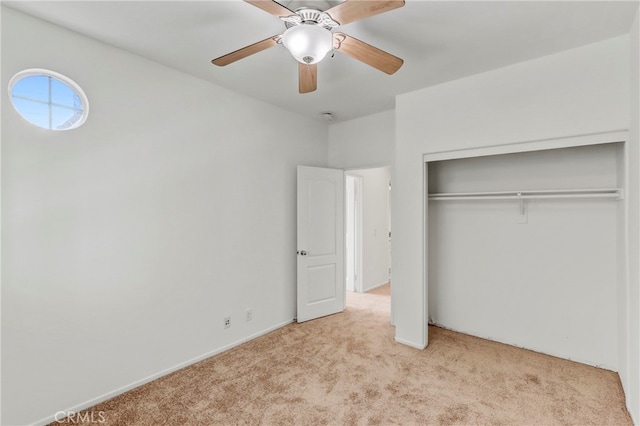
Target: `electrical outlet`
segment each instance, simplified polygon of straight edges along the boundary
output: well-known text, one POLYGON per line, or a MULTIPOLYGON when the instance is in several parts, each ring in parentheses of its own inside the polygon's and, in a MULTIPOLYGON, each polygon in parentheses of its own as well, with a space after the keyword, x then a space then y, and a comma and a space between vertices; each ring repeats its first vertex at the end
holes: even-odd
POLYGON ((224 328, 226 329, 231 327, 231 317, 229 316, 224 318, 224 328))
POLYGON ((252 320, 253 316, 252 310, 253 309, 249 308, 245 310, 245 321, 248 322, 252 320))

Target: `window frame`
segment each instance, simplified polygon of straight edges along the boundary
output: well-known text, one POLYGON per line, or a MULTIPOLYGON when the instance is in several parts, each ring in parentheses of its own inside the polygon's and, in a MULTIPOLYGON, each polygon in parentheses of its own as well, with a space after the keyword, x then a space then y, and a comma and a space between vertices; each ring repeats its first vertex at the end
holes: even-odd
POLYGON ((74 81, 70 78, 60 73, 51 70, 40 68, 31 68, 17 72, 10 80, 8 86, 8 94, 11 104, 16 112, 26 121, 30 124, 40 129, 52 131, 65 131, 75 129, 85 123, 89 113, 89 101, 83 89, 74 81), (53 104, 50 92, 48 102, 16 96, 16 98, 31 102, 41 103, 49 106, 49 127, 44 127, 33 122, 22 113, 14 103, 13 89, 16 84, 26 78, 35 76, 43 76, 57 80, 71 89, 79 98, 82 104, 82 114, 79 119, 70 126, 65 128, 52 128, 51 123, 52 113, 52 107, 56 107, 79 111, 66 105, 53 104))

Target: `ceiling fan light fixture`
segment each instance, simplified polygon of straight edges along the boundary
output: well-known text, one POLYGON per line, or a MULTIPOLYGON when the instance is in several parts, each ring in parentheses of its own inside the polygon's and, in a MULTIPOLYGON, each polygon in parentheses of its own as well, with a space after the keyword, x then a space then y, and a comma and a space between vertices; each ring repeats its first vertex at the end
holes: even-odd
POLYGON ((333 37, 331 31, 314 23, 303 23, 287 29, 282 36, 282 42, 296 60, 304 64, 315 64, 322 60, 333 47, 333 37))

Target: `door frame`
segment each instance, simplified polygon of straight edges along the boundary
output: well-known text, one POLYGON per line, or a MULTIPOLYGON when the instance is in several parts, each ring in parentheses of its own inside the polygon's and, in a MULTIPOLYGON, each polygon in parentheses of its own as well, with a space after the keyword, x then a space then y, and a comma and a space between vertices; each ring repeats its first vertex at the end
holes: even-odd
MULTIPOLYGON (((347 230, 347 224, 350 220, 348 206, 350 204, 348 188, 345 188, 345 271, 349 270, 349 263, 353 261, 354 283, 354 292, 363 293, 362 271, 363 273, 362 262, 362 241, 363 217, 362 210, 363 204, 362 200, 363 188, 363 177, 358 175, 345 172, 345 186, 347 186, 349 179, 353 179, 353 199, 354 209, 353 213, 354 225, 354 236, 353 253, 350 253, 349 247, 346 240, 347 230)), ((347 276, 347 281, 350 279, 347 276)))
MULTIPOLYGON (((362 170, 379 169, 389 169, 389 180, 387 183, 388 187, 387 204, 386 213, 388 217, 388 229, 384 232, 391 232, 392 214, 393 209, 392 202, 392 192, 391 187, 394 174, 394 169, 393 165, 386 165, 377 165, 366 167, 358 167, 345 170, 345 175, 352 175, 359 176, 357 173, 362 170)), ((395 327, 395 314, 396 310, 394 306, 394 291, 392 285, 390 299, 390 324, 395 327)), ((389 238, 388 242, 389 246, 388 250, 389 254, 389 268, 392 268, 393 244, 393 240, 389 238)), ((363 194, 361 199, 364 206, 364 195, 363 194)), ((364 194, 364 187, 360 193, 364 194)), ((345 210, 345 221, 346 219, 346 208, 345 210)), ((360 251, 362 257, 363 250, 360 251)), ((361 265, 363 265, 364 261, 361 261, 361 265)), ((391 280, 391 276, 389 276, 389 280, 391 280)), ((362 231, 361 236, 364 235, 362 231)))

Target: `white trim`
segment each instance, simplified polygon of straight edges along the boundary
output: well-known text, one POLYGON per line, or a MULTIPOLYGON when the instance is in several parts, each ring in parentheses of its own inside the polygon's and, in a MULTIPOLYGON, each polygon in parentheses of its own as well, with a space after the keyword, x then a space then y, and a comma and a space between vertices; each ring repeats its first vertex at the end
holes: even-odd
MULTIPOLYGON (((211 357, 219 354, 252 340, 272 332, 293 323, 293 318, 291 320, 281 323, 251 335, 222 347, 206 353, 144 378, 84 402, 63 410, 58 410, 58 412, 62 411, 69 412, 69 411, 78 412, 110 399, 121 394, 157 379, 211 357)), ((49 416, 31 424, 33 426, 37 426, 49 424, 56 421, 55 414, 49 416)))
POLYGON ((423 260, 422 265, 422 275, 421 279, 422 289, 422 298, 423 304, 421 323, 422 329, 423 347, 426 348, 429 342, 428 329, 429 312, 428 287, 428 266, 429 253, 428 249, 429 245, 428 232, 429 228, 428 223, 428 208, 429 204, 428 195, 428 163, 423 161, 422 168, 423 175, 422 178, 423 191, 422 198, 422 256, 423 260))
POLYGON ((461 331, 455 328, 448 327, 436 322, 434 322, 429 325, 445 330, 466 335, 471 336, 491 342, 508 345, 514 347, 527 350, 535 353, 542 354, 565 360, 572 361, 604 370, 610 371, 617 374, 617 369, 613 366, 605 364, 595 364, 592 362, 583 358, 579 357, 570 358, 563 354, 546 352, 536 349, 530 348, 526 346, 516 345, 510 342, 496 338, 492 336, 480 334, 468 331, 461 331))
POLYGON ((364 217, 363 212, 364 200, 364 179, 361 175, 351 174, 354 178, 354 195, 355 217, 356 221, 355 228, 355 256, 356 264, 354 268, 356 274, 355 289, 358 292, 364 292, 363 257, 363 237, 364 217))
POLYGON ((10 102, 16 112, 30 124, 42 129, 53 131, 62 131, 71 130, 80 127, 87 119, 89 112, 89 101, 83 89, 74 81, 70 78, 57 72, 46 69, 36 68, 21 70, 11 78, 8 85, 8 94, 10 102), (53 129, 40 126, 34 123, 24 116, 18 109, 13 102, 13 94, 12 94, 14 85, 23 79, 32 76, 44 76, 51 77, 61 82, 71 88, 80 99, 82 103, 82 114, 79 120, 74 123, 70 127, 62 129, 53 129))
POLYGON ((423 155, 423 159, 425 163, 429 162, 456 159, 486 156, 491 155, 506 154, 553 149, 621 142, 628 140, 628 130, 624 129, 580 135, 517 142, 506 144, 494 145, 476 148, 465 148, 454 150, 429 153, 423 155))
MULTIPOLYGON (((354 271, 355 275, 354 284, 354 291, 360 293, 367 292, 364 290, 363 273, 363 196, 364 192, 363 179, 361 175, 355 174, 345 171, 345 183, 346 177, 350 177, 354 179, 354 214, 355 218, 354 237, 354 250, 355 260, 354 271)), ((346 231, 345 232, 345 248, 346 250, 346 231)), ((346 214, 346 203, 345 205, 345 216, 346 214)), ((345 260, 347 255, 345 250, 345 260)), ((346 189, 345 191, 345 199, 346 197, 346 189)), ((345 228, 346 229, 346 221, 345 228)))
POLYGON ((389 284, 390 281, 388 280, 384 282, 371 287, 364 290, 365 293, 375 289, 383 286, 389 284))
POLYGON ((419 350, 423 350, 428 346, 425 344, 417 344, 413 342, 399 338, 396 335, 395 339, 395 342, 414 348, 419 350))
MULTIPOLYGON (((632 409, 633 403, 630 396, 634 381, 639 379, 631 376, 632 358, 632 352, 630 343, 632 339, 631 332, 631 311, 632 305, 630 295, 630 284, 631 269, 629 228, 630 218, 630 202, 625 200, 622 216, 623 228, 621 233, 623 252, 623 271, 618 271, 623 273, 622 283, 618 280, 618 292, 623 292, 623 302, 625 305, 623 322, 626 330, 623 343, 618 337, 618 374, 625 397, 625 405, 634 425, 638 425, 638 421, 634 417, 634 413, 632 409), (624 353, 624 363, 622 363, 620 358, 623 351, 624 353)), ((630 162, 629 139, 626 139, 623 150, 623 187, 628 191, 630 176, 630 162)), ((620 303, 620 295, 617 302, 620 303)))

